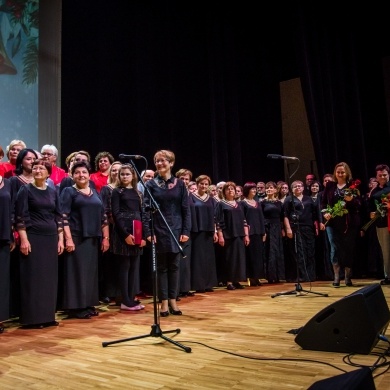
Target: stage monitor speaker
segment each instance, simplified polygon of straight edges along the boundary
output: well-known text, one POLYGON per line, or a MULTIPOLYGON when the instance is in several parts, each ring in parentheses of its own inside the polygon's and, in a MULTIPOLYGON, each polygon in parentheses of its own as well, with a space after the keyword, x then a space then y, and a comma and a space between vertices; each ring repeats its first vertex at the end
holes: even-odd
POLYGON ((337 390, 374 390, 376 389, 371 370, 368 367, 363 368, 322 380, 316 382, 307 389, 310 390, 330 390, 328 389, 337 390))
POLYGON ((362 288, 330 305, 319 312, 302 327, 296 337, 294 341, 304 349, 333 352, 367 354, 369 354, 379 340, 378 336, 384 333, 390 321, 390 312, 380 284, 374 284, 362 288))

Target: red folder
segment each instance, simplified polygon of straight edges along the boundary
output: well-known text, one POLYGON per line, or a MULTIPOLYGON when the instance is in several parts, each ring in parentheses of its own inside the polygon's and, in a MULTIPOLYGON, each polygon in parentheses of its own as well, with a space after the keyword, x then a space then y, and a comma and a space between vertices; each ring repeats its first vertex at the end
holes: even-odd
POLYGON ((142 240, 142 222, 139 220, 133 220, 133 230, 134 242, 136 245, 140 245, 142 240))

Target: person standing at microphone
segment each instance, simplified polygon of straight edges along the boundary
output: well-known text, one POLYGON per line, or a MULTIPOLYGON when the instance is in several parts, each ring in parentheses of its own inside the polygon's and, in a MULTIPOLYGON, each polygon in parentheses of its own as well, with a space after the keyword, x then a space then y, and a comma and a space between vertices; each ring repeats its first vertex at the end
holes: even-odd
POLYGON ((151 196, 159 206, 161 213, 155 213, 153 227, 154 225, 154 237, 148 235, 147 239, 150 243, 153 238, 156 244, 157 260, 158 294, 161 301, 160 314, 161 317, 167 317, 170 313, 174 315, 182 315, 182 311, 177 306, 176 298, 178 294, 179 262, 181 258, 181 249, 178 244, 182 244, 187 242, 190 236, 191 226, 191 220, 188 191, 184 182, 176 177, 172 174, 172 168, 175 162, 175 154, 169 150, 158 150, 154 156, 154 162, 158 173, 155 178, 145 183, 146 190, 144 197, 146 204, 153 204, 151 196))

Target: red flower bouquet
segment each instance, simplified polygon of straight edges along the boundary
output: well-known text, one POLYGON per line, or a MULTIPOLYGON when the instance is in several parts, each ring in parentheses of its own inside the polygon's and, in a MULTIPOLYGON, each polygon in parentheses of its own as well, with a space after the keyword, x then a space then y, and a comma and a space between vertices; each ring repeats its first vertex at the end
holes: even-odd
POLYGON ((362 182, 358 179, 354 181, 353 180, 350 186, 344 190, 344 196, 350 196, 355 197, 361 194, 358 188, 361 183, 362 182))

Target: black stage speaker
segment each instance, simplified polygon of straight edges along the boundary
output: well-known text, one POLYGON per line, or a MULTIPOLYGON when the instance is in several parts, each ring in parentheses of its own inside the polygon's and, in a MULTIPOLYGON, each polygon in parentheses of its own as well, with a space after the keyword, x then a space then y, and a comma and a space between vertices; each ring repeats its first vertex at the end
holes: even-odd
POLYGON ((384 333, 390 321, 390 312, 380 284, 375 284, 364 287, 323 309, 318 313, 301 328, 294 341, 304 349, 333 352, 367 354, 369 354, 379 340, 377 336, 384 333))
POLYGON ((310 390, 330 390, 328 389, 337 390, 374 390, 376 389, 372 374, 370 369, 366 367, 358 370, 353 371, 322 380, 316 382, 307 389, 310 390))

